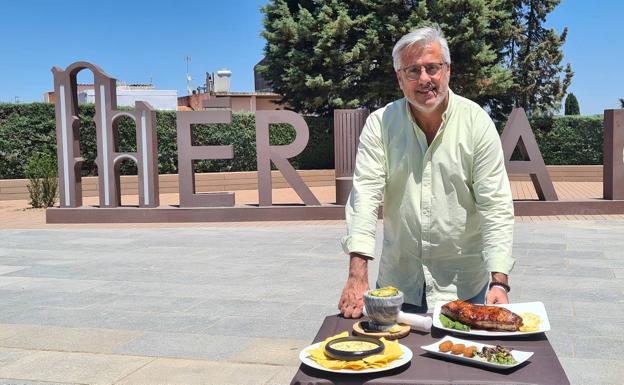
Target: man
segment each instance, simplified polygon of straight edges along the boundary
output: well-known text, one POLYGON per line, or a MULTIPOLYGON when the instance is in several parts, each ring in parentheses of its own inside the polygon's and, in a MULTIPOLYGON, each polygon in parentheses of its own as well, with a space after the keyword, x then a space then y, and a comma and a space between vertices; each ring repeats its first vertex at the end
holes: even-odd
POLYGON ((383 197, 384 237, 377 287, 394 286, 404 292, 405 311, 426 312, 429 304, 458 298, 476 303, 508 303, 508 275, 515 264, 511 252, 514 217, 512 197, 499 136, 491 119, 478 105, 452 92, 448 87, 451 69, 450 55, 447 43, 439 30, 434 28, 421 28, 402 37, 393 48, 393 61, 399 85, 405 97, 389 104, 370 115, 361 133, 353 180, 353 187, 346 209, 348 235, 342 239, 343 248, 350 256, 349 274, 338 307, 345 317, 361 317, 364 292, 369 289, 367 263, 374 255, 378 209, 383 197))

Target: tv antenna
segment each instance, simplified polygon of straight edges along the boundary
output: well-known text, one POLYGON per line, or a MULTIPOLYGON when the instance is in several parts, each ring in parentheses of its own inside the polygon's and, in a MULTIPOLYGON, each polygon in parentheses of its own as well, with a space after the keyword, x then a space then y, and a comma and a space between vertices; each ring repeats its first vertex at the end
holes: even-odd
POLYGON ((186 68, 187 88, 187 94, 190 95, 192 94, 191 80, 192 80, 191 76, 189 72, 189 65, 191 61, 191 57, 192 56, 188 55, 185 58, 186 64, 186 68))

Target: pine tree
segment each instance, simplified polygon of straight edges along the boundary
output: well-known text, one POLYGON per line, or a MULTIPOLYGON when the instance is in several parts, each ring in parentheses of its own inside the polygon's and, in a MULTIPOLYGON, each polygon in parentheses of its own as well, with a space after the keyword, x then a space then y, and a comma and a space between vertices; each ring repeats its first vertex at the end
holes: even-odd
POLYGON ((394 43, 404 34, 415 28, 438 23, 449 40, 452 63, 451 89, 488 107, 496 107, 491 102, 505 95, 513 84, 510 71, 501 65, 503 45, 511 38, 503 31, 509 31, 511 22, 503 0, 475 1, 439 0, 430 2, 410 0, 355 0, 299 1, 273 0, 262 9, 265 14, 263 35, 267 41, 265 52, 268 64, 259 69, 272 86, 273 90, 283 96, 282 101, 290 105, 294 110, 305 113, 328 114, 335 108, 367 107, 373 110, 402 96, 392 64, 391 54, 394 43))
POLYGON ((397 85, 391 58, 392 43, 409 31, 418 19, 418 6, 407 5, 403 0, 377 1, 373 0, 353 1, 330 0, 326 1, 313 1, 273 0, 261 10, 265 13, 263 37, 267 40, 265 51, 268 64, 259 68, 264 77, 271 83, 274 91, 282 95, 283 100, 295 110, 303 113, 328 114, 335 108, 367 107, 375 109, 402 95, 397 85))
POLYGON ((566 98, 565 103, 564 115, 580 115, 580 109, 579 104, 577 99, 573 93, 569 93, 566 98))
POLYGON ((524 107, 528 113, 552 111, 559 106, 573 75, 570 65, 562 66, 562 46, 565 41, 567 29, 560 35, 543 27, 546 15, 554 9, 560 0, 324 0, 272 0, 262 9, 265 15, 263 36, 267 41, 265 47, 266 65, 260 67, 261 74, 272 84, 273 90, 283 96, 282 100, 298 112, 326 115, 336 108, 366 107, 375 109, 401 96, 392 64, 391 52, 394 44, 400 37, 414 28, 435 24, 439 25, 448 39, 452 62, 450 87, 459 94, 475 101, 487 109, 495 120, 503 121, 514 106, 524 107))
POLYGON ((512 12, 512 17, 514 25, 512 29, 513 35, 508 44, 506 55, 515 80, 511 101, 515 107, 523 107, 529 115, 536 112, 543 113, 548 113, 559 108, 562 99, 570 85, 573 73, 569 63, 564 68, 561 63, 563 56, 562 48, 567 36, 567 27, 560 35, 553 29, 546 29, 543 25, 548 14, 559 4, 560 0, 509 0, 509 8, 512 12))
POLYGON ((501 0, 477 1, 438 0, 428 2, 428 19, 439 24, 448 41, 451 54, 452 66, 450 86, 455 92, 476 102, 487 109, 495 121, 503 121, 511 109, 507 104, 503 103, 514 84, 511 70, 505 66, 505 46, 512 37, 512 20, 508 2, 501 0))

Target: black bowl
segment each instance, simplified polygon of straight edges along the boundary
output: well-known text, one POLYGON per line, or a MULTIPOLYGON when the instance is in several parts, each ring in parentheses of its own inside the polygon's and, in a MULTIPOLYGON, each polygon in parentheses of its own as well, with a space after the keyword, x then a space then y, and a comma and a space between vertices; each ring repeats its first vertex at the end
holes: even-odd
POLYGON ((357 360, 376 354, 382 353, 384 351, 385 347, 381 341, 377 339, 368 337, 354 336, 356 337, 345 337, 336 339, 331 341, 325 345, 325 353, 332 358, 346 361, 357 360), (341 350, 334 348, 334 345, 341 342, 368 342, 376 345, 376 347, 370 349, 350 351, 341 350))

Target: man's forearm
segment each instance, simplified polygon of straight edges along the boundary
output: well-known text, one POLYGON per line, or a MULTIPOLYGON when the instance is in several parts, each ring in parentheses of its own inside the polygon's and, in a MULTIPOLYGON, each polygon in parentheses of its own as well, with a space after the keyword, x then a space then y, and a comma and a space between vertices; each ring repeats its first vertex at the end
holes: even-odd
POLYGON ((358 253, 351 252, 350 255, 349 278, 361 279, 368 280, 368 271, 367 266, 368 258, 358 253))

